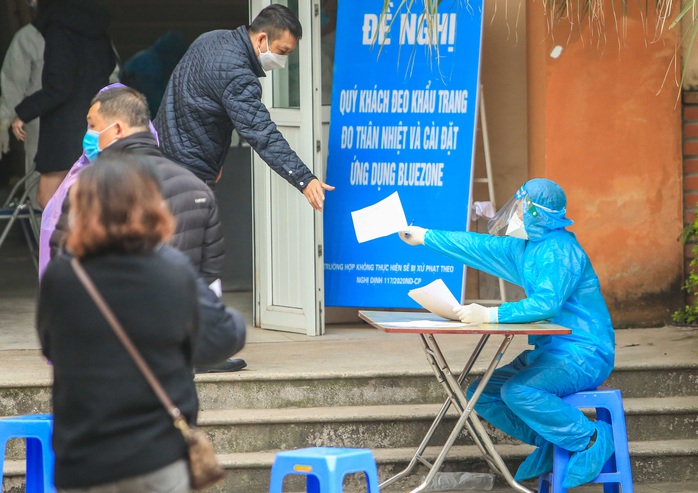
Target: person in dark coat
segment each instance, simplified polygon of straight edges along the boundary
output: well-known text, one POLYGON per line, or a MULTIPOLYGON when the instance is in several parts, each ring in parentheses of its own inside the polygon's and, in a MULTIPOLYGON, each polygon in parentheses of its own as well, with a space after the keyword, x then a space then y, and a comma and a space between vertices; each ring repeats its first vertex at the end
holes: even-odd
MULTIPOLYGON (((225 310, 224 305, 207 286, 219 280, 222 274, 225 249, 217 205, 212 191, 189 171, 165 158, 159 150, 157 141, 149 129, 149 113, 146 98, 134 89, 123 86, 102 90, 94 99, 87 117, 89 131, 99 132, 94 149, 86 148, 85 153, 98 164, 102 158, 137 160, 154 164, 159 177, 163 196, 176 222, 176 228, 168 243, 186 255, 199 274, 206 289, 199 288, 200 309, 205 320, 201 324, 218 328, 206 332, 212 340, 218 339, 224 352, 232 346, 225 341, 233 341, 234 350, 227 353, 218 354, 219 358, 214 364, 196 363, 198 372, 231 371, 241 370, 247 363, 241 358, 225 359, 243 347, 245 339, 245 321, 239 313, 225 310)), ((64 244, 69 231, 70 200, 67 196, 62 205, 62 212, 50 240, 53 257, 64 244)))
MULTIPOLYGON (((161 181, 162 193, 176 221, 176 229, 169 243, 186 254, 197 271, 209 284, 222 277, 225 249, 222 228, 218 215, 218 208, 212 191, 189 171, 164 157, 153 134, 149 130, 149 113, 145 97, 134 89, 126 87, 115 87, 96 94, 87 116, 87 125, 89 130, 100 133, 97 139, 97 156, 107 156, 112 153, 129 152, 146 157, 156 165, 161 181)), ((51 249, 53 256, 64 242, 68 229, 69 199, 63 201, 61 215, 50 240, 51 249)), ((93 151, 86 149, 85 153, 89 156, 93 151)))
POLYGON ((188 423, 195 424, 198 408, 196 391, 192 376, 192 360, 200 329, 196 291, 196 272, 161 256, 157 248, 174 229, 174 220, 163 203, 156 171, 144 163, 125 160, 104 159, 101 166, 91 166, 82 172, 70 192, 73 204, 73 226, 67 241, 68 253, 62 254, 48 265, 41 284, 37 313, 37 328, 43 354, 52 362, 54 377, 52 400, 54 422, 52 443, 55 454, 55 485, 59 491, 104 491, 142 493, 154 491, 152 484, 167 485, 167 492, 189 493, 188 454, 186 442, 167 411, 78 278, 71 265, 74 258, 78 260, 168 396, 180 410, 188 423))
POLYGON ((269 112, 261 100, 262 90, 259 80, 267 71, 284 67, 289 53, 295 49, 302 34, 301 25, 293 12, 282 5, 270 5, 261 11, 249 27, 242 26, 234 30, 217 30, 203 34, 193 42, 172 74, 155 121, 164 155, 189 169, 211 187, 217 181, 230 146, 232 131, 236 130, 274 171, 303 193, 314 209, 322 210, 325 190, 335 189, 316 178, 290 146, 271 119, 269 112))
POLYGON ((20 141, 25 139, 24 124, 40 117, 41 121, 38 148, 35 160, 37 171, 41 174, 37 192, 37 202, 42 208, 48 202, 71 166, 82 153, 81 143, 84 132, 84 116, 89 109, 92 96, 107 84, 116 63, 116 59, 108 32, 109 17, 106 11, 91 0, 53 0, 37 19, 35 24, 45 39, 44 64, 41 89, 25 98, 15 109, 17 117, 12 124, 13 133, 20 141))
POLYGON ((144 94, 148 102, 151 115, 155 115, 157 112, 171 74, 177 64, 188 48, 189 44, 182 34, 176 31, 167 31, 150 46, 132 55, 123 65, 120 78, 124 84, 135 89, 144 94))

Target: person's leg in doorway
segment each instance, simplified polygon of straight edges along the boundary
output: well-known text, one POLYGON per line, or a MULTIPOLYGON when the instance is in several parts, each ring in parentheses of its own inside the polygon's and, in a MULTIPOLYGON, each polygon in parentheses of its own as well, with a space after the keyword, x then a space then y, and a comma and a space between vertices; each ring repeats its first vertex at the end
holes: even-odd
MULTIPOLYGON (((39 118, 25 124, 26 134, 26 138, 24 142, 25 158, 25 174, 31 174, 29 181, 33 182, 34 180, 38 179, 39 173, 35 169, 35 164, 34 160, 38 149, 39 123, 39 118)), ((37 188, 35 186, 28 195, 33 208, 39 208, 36 199, 37 188)))
POLYGON ((37 191, 37 204, 43 209, 54 194, 67 174, 68 170, 63 171, 58 171, 41 173, 38 184, 37 191))

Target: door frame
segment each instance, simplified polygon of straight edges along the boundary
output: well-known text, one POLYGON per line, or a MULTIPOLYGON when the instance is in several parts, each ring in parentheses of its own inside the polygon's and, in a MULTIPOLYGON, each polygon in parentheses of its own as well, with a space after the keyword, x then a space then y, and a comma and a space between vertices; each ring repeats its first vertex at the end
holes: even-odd
MULTIPOLYGON (((254 277, 253 281, 254 325, 261 328, 300 333, 313 336, 324 334, 324 269, 322 261, 323 234, 321 213, 313 211, 304 196, 275 173, 254 152, 253 157, 253 245, 254 277), (295 266, 298 278, 284 277, 282 270, 289 267, 278 261, 280 244, 290 249, 297 248, 300 267, 295 266), (282 213, 272 208, 276 202, 283 202, 287 209, 298 210, 292 221, 275 221, 282 213), (278 293, 294 294, 295 302, 286 303, 278 293)), ((298 44, 300 101, 300 108, 274 108, 274 73, 262 78, 263 100, 280 131, 287 131, 291 146, 319 179, 324 180, 322 133, 320 107, 320 7, 319 0, 298 0, 298 13, 304 33, 298 44), (294 130, 298 137, 296 143, 292 142, 294 130)), ((261 8, 270 4, 269 0, 250 0, 250 17, 254 18, 261 8)))

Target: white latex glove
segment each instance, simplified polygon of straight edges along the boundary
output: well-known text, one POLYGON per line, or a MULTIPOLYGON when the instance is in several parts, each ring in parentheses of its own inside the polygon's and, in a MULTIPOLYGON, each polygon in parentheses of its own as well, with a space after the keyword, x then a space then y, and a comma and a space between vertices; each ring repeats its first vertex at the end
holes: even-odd
POLYGON ((415 226, 409 226, 405 231, 401 231, 398 233, 400 238, 405 242, 410 245, 415 246, 424 244, 424 239, 427 229, 415 226))
POLYGON ((475 303, 466 305, 454 307, 454 311, 463 323, 474 323, 478 324, 485 323, 498 323, 498 307, 485 307, 475 303))
POLYGON ((4 121, 0 121, 0 160, 2 157, 2 155, 8 153, 10 150, 9 144, 10 142, 9 128, 10 126, 9 122, 2 120, 4 121))

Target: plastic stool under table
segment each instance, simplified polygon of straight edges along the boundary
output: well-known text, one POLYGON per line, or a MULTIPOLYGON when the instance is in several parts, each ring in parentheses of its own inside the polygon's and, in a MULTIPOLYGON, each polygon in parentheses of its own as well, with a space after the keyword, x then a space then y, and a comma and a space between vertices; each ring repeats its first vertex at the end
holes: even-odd
MULTIPOLYGON (((623 493, 634 493, 626 428, 625 418, 620 390, 601 387, 596 390, 580 392, 564 397, 565 402, 579 409, 596 409, 597 420, 611 424, 615 449, 614 453, 604 466, 601 472, 591 483, 603 483, 603 493, 619 493, 619 484, 623 493)), ((554 453, 553 472, 539 477, 539 493, 567 493, 567 489, 562 486, 563 477, 570 455, 568 451, 555 446, 554 453)))
POLYGON ((52 415, 27 415, 25 416, 11 417, 0 419, 0 485, 2 485, 4 460, 7 441, 14 438, 26 438, 26 493, 54 493, 54 455, 51 443, 53 423, 52 415))
POLYGON ((307 493, 341 493, 343 489, 343 479, 345 475, 358 472, 364 472, 366 477, 368 493, 379 493, 377 469, 374 457, 371 451, 367 449, 357 449, 322 447, 316 447, 277 453, 271 472, 270 493, 281 493, 285 476, 291 474, 299 474, 306 475, 307 493))

